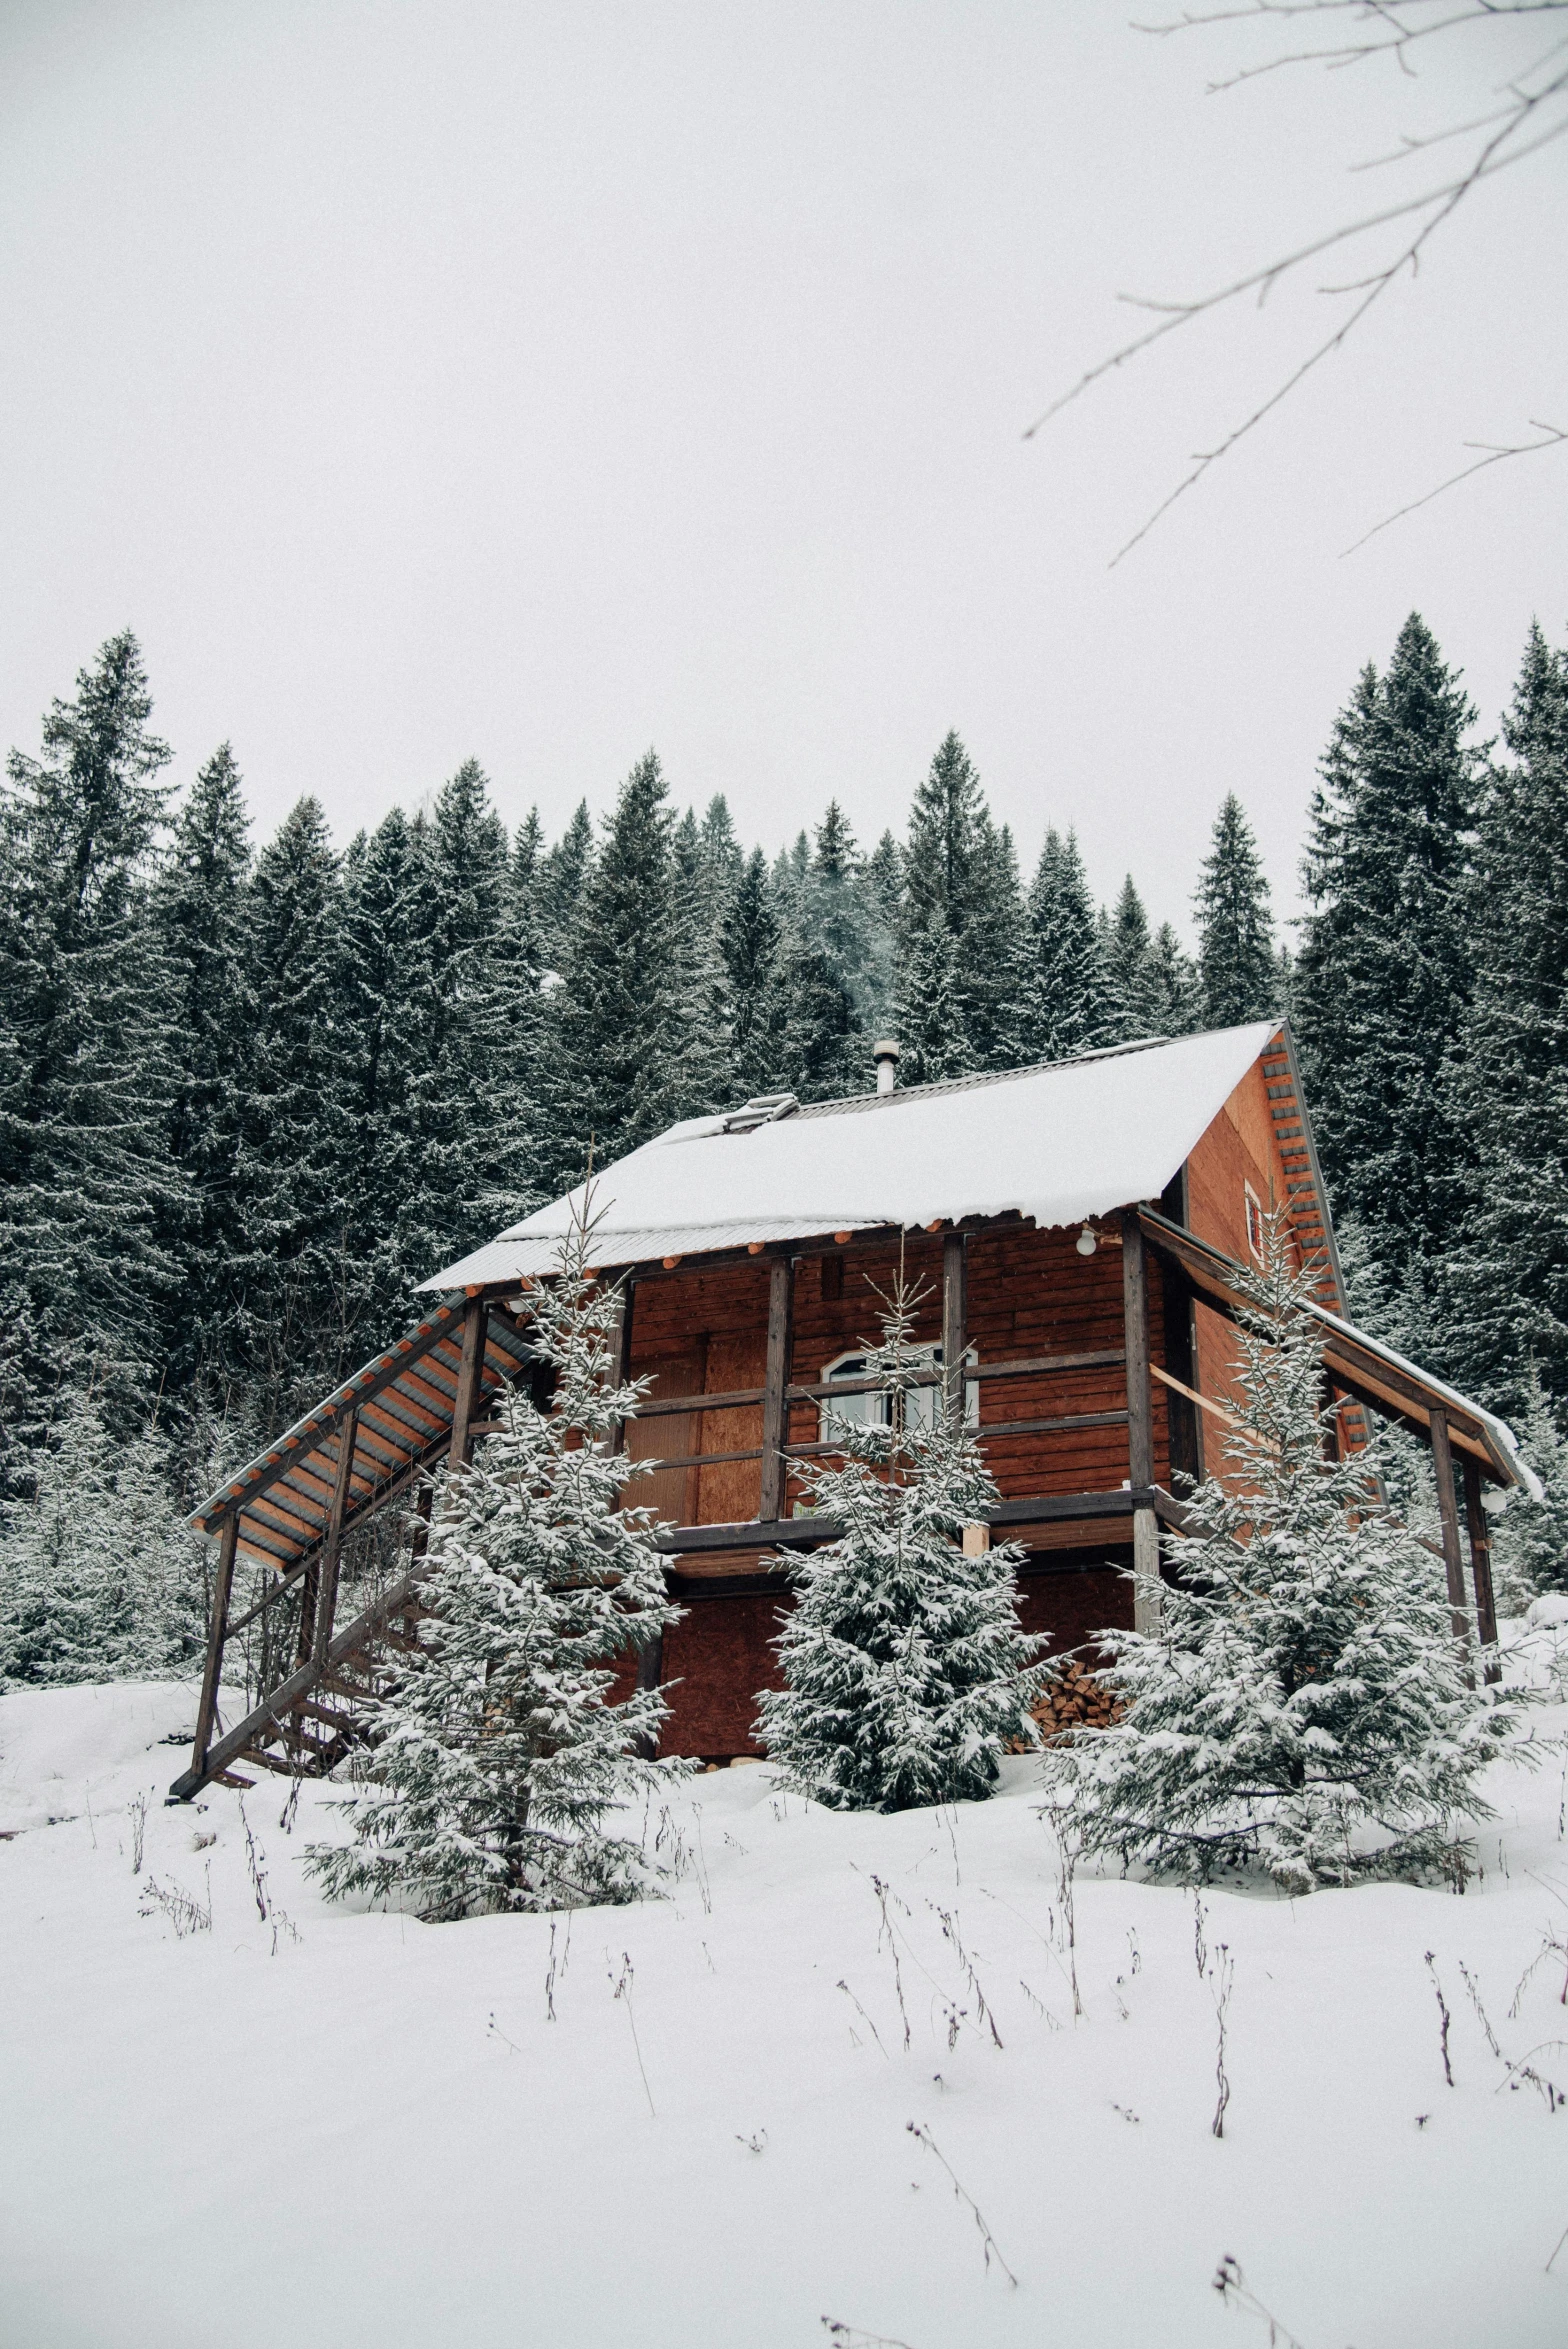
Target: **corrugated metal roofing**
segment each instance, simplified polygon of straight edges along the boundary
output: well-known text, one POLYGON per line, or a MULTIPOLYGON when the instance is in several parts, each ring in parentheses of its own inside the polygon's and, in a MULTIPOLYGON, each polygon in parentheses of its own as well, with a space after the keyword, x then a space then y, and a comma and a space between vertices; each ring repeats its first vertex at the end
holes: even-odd
MULTIPOLYGON (((747 1243, 1017 1212, 1043 1226, 1073 1223, 1160 1194, 1279 1026, 1266 1022, 1165 1042, 1158 1041, 1033 1067, 812 1105, 740 1132, 726 1132, 723 1116, 686 1121, 603 1170, 594 1183, 595 1259, 603 1268, 747 1243)), ((421 1284, 436 1292, 547 1272, 583 1196, 581 1186, 421 1284)))

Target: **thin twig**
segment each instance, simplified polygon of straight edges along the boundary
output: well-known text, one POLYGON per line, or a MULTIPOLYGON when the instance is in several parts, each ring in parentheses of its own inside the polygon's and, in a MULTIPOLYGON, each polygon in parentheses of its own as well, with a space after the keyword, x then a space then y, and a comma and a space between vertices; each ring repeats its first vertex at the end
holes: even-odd
POLYGON ((1421 496, 1391 513, 1342 551, 1341 560, 1356 552, 1374 537, 1480 471, 1505 459, 1538 452, 1568 442, 1568 432, 1535 419, 1530 419, 1532 428, 1546 436, 1536 441, 1514 445, 1465 442, 1465 447, 1485 449, 1488 453, 1421 496))
POLYGON ((1017 2279, 1003 2257, 979 2208, 958 2179, 928 2131, 911 2120, 906 2125, 907 2130, 937 2159, 950 2179, 956 2198, 965 2204, 971 2212, 981 2236, 985 2264, 988 2272, 993 2255, 1011 2287, 1017 2288, 1017 2279))
MULTIPOLYGON (((1463 171, 1423 193, 1374 211, 1311 240, 1212 292, 1187 301, 1138 300, 1136 306, 1157 314, 1157 322, 1085 371, 1027 427, 1023 438, 1032 439, 1054 417, 1105 376, 1128 363, 1174 331, 1246 294, 1256 294, 1260 306, 1283 279, 1310 261, 1401 220, 1418 223, 1392 259, 1366 276, 1318 291, 1337 296, 1359 295, 1350 312, 1264 398, 1211 448, 1196 452, 1190 470, 1112 557, 1114 568, 1208 470, 1265 420, 1323 360, 1342 347, 1372 308, 1405 273, 1416 275, 1425 247, 1477 186, 1568 132, 1568 120, 1546 112, 1543 127, 1528 135, 1544 111, 1568 98, 1568 68, 1559 68, 1532 88, 1563 44, 1555 43, 1502 89, 1503 104, 1440 133, 1405 139, 1393 157, 1372 160, 1402 160, 1453 137, 1479 136, 1480 144, 1463 171)), ((1390 54, 1407 73, 1413 43, 1459 27, 1553 13, 1568 7, 1568 0, 1485 0, 1420 25, 1405 22, 1412 0, 1248 0, 1245 6, 1186 13, 1179 20, 1140 28, 1161 35, 1244 20, 1324 16, 1349 12, 1382 25, 1382 32, 1365 39, 1291 52, 1239 70, 1219 90, 1292 65, 1314 62, 1337 68, 1390 54)), ((1489 451, 1479 462, 1499 462, 1502 456, 1554 444, 1549 440, 1517 449, 1489 451)), ((1370 535, 1403 517, 1389 515, 1370 535)))

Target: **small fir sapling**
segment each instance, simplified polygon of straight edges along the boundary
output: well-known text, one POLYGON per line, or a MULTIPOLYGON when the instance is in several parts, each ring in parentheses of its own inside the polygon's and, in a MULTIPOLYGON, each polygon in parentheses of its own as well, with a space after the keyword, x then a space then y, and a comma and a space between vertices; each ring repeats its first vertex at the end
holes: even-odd
POLYGON ((421 1645, 398 1687, 378 1709, 367 1786, 346 1805, 355 1836, 347 1846, 313 1846, 306 1861, 331 1894, 405 1895, 432 1922, 493 1910, 544 1910, 635 1898, 646 1880, 640 1845, 607 1823, 616 1806, 668 1782, 669 1767, 636 1758, 653 1740, 667 1708, 654 1688, 611 1702, 617 1657, 640 1652, 672 1621, 651 1510, 620 1506, 621 1487, 650 1469, 610 1450, 617 1426, 635 1412, 641 1386, 612 1383, 612 1347, 621 1301, 587 1272, 592 1224, 581 1220, 563 1245, 559 1275, 531 1294, 530 1345, 556 1377, 552 1406, 542 1411, 517 1387, 502 1396, 499 1429, 481 1445, 472 1464, 448 1477, 434 1516, 422 1585, 421 1645))
POLYGON ((1190 1498, 1199 1531, 1169 1543, 1174 1570, 1158 1635, 1111 1630, 1099 1636, 1114 1661, 1104 1676, 1125 1711, 1112 1728, 1071 1732, 1045 1756, 1052 1809, 1069 1808, 1086 1847, 1201 1881, 1223 1866, 1260 1865, 1291 1892, 1368 1876, 1459 1874, 1467 1864, 1461 1822, 1489 1817, 1478 1777, 1518 1729, 1523 1699, 1467 1682, 1467 1656, 1454 1643, 1440 1565, 1377 1496, 1372 1452, 1333 1457, 1334 1408, 1324 1402, 1320 1334, 1309 1310, 1316 1266, 1296 1267, 1282 1216, 1268 1220, 1263 1268, 1247 1276, 1252 1301, 1239 1326, 1235 1421, 1226 1441, 1226 1483, 1209 1479, 1190 1498))
POLYGON ((763 1695, 759 1733, 789 1786, 833 1808, 889 1810, 987 1797, 997 1782, 999 1756, 1015 1741, 1036 1742, 1030 1711, 1044 1679, 1037 1638, 1019 1631, 1016 1615, 1017 1544, 1003 1544, 974 1556, 963 1554, 963 1528, 984 1519, 998 1492, 959 1409, 952 1422, 940 1404, 928 1418, 916 1399, 932 1391, 916 1384, 933 1355, 912 1338, 919 1296, 900 1282, 887 1300, 882 1341, 867 1351, 867 1376, 877 1381, 867 1421, 827 1415, 843 1464, 826 1459, 800 1471, 810 1510, 839 1521, 844 1534, 792 1568, 798 1599, 777 1644, 788 1686, 763 1695))

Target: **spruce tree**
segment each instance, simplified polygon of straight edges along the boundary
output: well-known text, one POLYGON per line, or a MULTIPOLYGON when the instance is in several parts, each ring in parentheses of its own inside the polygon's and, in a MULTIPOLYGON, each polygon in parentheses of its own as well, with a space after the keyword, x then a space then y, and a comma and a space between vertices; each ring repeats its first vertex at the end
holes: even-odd
POLYGON ((867 1089, 871 1063, 870 1052, 851 997, 828 955, 791 924, 786 927, 775 964, 775 1005, 769 1025, 777 1040, 784 1085, 803 1101, 836 1098, 867 1089))
POLYGON ((165 1241, 180 1270, 168 1339, 171 1384, 179 1390, 200 1372, 222 1376, 247 1358, 248 1338, 235 1324, 240 1308, 233 1284, 234 1269, 244 1250, 245 1216, 241 1188, 241 1138, 254 1038, 255 1003, 247 969, 249 830, 241 777, 228 742, 200 770, 176 821, 173 845, 155 886, 154 907, 171 984, 179 1072, 168 1127, 171 1151, 189 1186, 185 1206, 165 1241))
POLYGON ((1275 954, 1269 888, 1250 823, 1237 796, 1226 795, 1215 823, 1209 855, 1202 866, 1195 903, 1200 939, 1199 966, 1202 994, 1202 1024, 1211 1028, 1229 1027, 1264 1018, 1277 1011, 1275 954))
POLYGON ((440 1239, 428 1230, 432 1201, 444 1198, 448 1171, 427 1128, 427 1093, 435 1088, 442 1036, 435 965, 438 906, 426 831, 394 806, 357 856, 341 909, 340 980, 333 1024, 340 1077, 338 1161, 346 1252, 352 1289, 368 1316, 367 1338, 389 1327, 413 1284, 440 1259, 440 1239))
POLYGON ((867 1351, 867 1375, 878 1380, 874 1412, 865 1422, 831 1414, 829 1425, 844 1465, 813 1464, 800 1470, 810 1512, 839 1520, 841 1537, 791 1566, 798 1597, 777 1644, 788 1686, 762 1695, 759 1733, 788 1784, 830 1808, 889 1810, 989 1796, 997 1782, 999 1757, 1014 1741, 1033 1739, 1030 1709, 1044 1676, 1036 1638, 1019 1632, 1016 1614, 1016 1543, 967 1556, 962 1533, 996 1503, 997 1489, 962 1414, 912 1407, 932 1354, 912 1339, 918 1298, 899 1287, 889 1299, 881 1343, 867 1351))
POLYGON ((1154 1033, 1172 1037, 1194 1032, 1206 1025, 1200 975, 1169 922, 1163 923, 1150 941, 1146 970, 1149 1009, 1154 1033))
POLYGON ((0 809, 0 1493, 27 1490, 30 1458, 69 1386, 96 1356, 100 1399, 134 1418, 153 1391, 178 1272, 166 1240, 183 1222, 185 1183, 170 1154, 169 1133, 178 1066, 170 976, 148 898, 166 796, 158 777, 171 754, 149 729, 151 705, 139 644, 129 630, 106 643, 70 700, 56 700, 44 720, 40 758, 11 753, 8 792, 0 809))
POLYGON ((905 1051, 900 1075, 912 1085, 949 1077, 978 1066, 994 1039, 993 969, 999 942, 990 935, 984 918, 993 900, 996 880, 994 840, 987 841, 989 819, 976 770, 956 733, 949 733, 936 753, 929 774, 916 792, 903 864, 904 887, 894 966, 894 1023, 905 1051))
POLYGON ((714 1031, 694 978, 689 910, 682 902, 673 853, 668 791, 656 753, 650 752, 631 770, 592 866, 562 983, 552 996, 546 1087, 552 1179, 560 1188, 581 1177, 592 1140, 596 1164, 605 1164, 656 1135, 677 1118, 720 1106, 733 1088, 726 1033, 714 1031))
POLYGON ((1104 975, 1093 904, 1075 834, 1070 830, 1064 839, 1052 828, 1047 833, 1028 899, 1020 1002, 1022 1047, 1026 1058, 1050 1061, 1068 1058, 1090 1049, 1102 1039, 1104 975))
POLYGON ((733 1088, 738 1100, 785 1086, 783 1029, 786 998, 779 971, 782 930, 774 905, 772 885, 762 849, 756 849, 745 864, 720 932, 720 946, 725 960, 732 1011, 735 1063, 733 1088))
POLYGON ((1336 1212, 1359 1217, 1391 1279, 1436 1256, 1448 1233, 1445 1206, 1455 1141, 1445 1118, 1446 1068, 1464 1024, 1471 986, 1468 876, 1481 755, 1464 741, 1476 714, 1420 616, 1411 614, 1383 678, 1367 670, 1334 730, 1312 809, 1304 878, 1308 907, 1295 979, 1304 1079, 1314 1110, 1319 1149, 1336 1212))
POLYGON ((699 837, 698 882, 706 920, 715 928, 723 921, 740 880, 745 860, 724 795, 715 793, 702 818, 699 837))
POLYGON ((1465 1823, 1490 1816, 1478 1780, 1518 1724, 1517 1702, 1466 1684, 1466 1659, 1453 1637, 1440 1563, 1374 1496, 1375 1454, 1334 1455, 1333 1411, 1324 1401, 1321 1330, 1311 1311, 1315 1270, 1297 1267, 1282 1214, 1269 1219, 1262 1270, 1244 1275, 1251 1300, 1241 1323, 1223 1482, 1212 1476, 1188 1502, 1200 1532, 1168 1541, 1175 1579, 1165 1587, 1160 1632, 1102 1631, 1098 1642, 1114 1661, 1100 1676, 1123 1711, 1114 1727, 1072 1733, 1047 1754, 1048 1784, 1090 1849, 1202 1881, 1221 1868, 1259 1865, 1291 1893, 1366 1876, 1463 1874, 1465 1823))
POLYGON ((583 913, 588 880, 593 864, 593 828, 586 800, 580 801, 562 837, 545 853, 540 863, 537 887, 537 918, 545 967, 558 973, 565 970, 583 913))
POLYGON ((1164 1007, 1155 965, 1147 915, 1138 892, 1129 873, 1113 911, 1105 919, 1099 932, 1104 978, 1103 1038, 1106 1043, 1128 1042, 1164 1033, 1158 1024, 1164 1007))
POLYGON ((1474 993, 1445 1076, 1456 1177, 1450 1190, 1451 1228, 1444 1234, 1444 1353, 1457 1375, 1510 1409, 1526 1402, 1538 1380, 1561 1407, 1568 1403, 1568 1074, 1568 661, 1533 625, 1503 735, 1510 755, 1487 779, 1465 912, 1476 963, 1474 993))
POLYGON ((850 1000, 858 1029, 874 1023, 885 1009, 886 958, 878 952, 877 927, 861 879, 861 862, 849 822, 836 801, 831 801, 816 831, 802 899, 800 926, 805 939, 823 958, 834 980, 850 1000))
POLYGON ((248 1226, 240 1270, 249 1324, 257 1333, 255 1366, 264 1418, 285 1414, 312 1395, 322 1377, 341 1376, 357 1346, 365 1303, 349 1239, 349 1109, 355 1083, 343 1013, 343 907, 338 865, 320 804, 306 796, 257 856, 252 881, 250 979, 257 1005, 256 1043, 246 1109, 241 1181, 248 1226))
POLYGON ((653 1688, 611 1703, 618 1658, 638 1654, 678 1616, 667 1599, 652 1510, 621 1506, 622 1487, 652 1470, 610 1450, 615 1429, 636 1410, 640 1388, 612 1385, 612 1349, 621 1300, 585 1273, 591 1226, 579 1226, 564 1250, 561 1271, 530 1298, 530 1343, 556 1380, 550 1408, 539 1410, 520 1385, 502 1395, 499 1428, 445 1484, 434 1514, 419 1594, 428 1612, 400 1686, 376 1711, 367 1784, 347 1808, 355 1836, 347 1846, 313 1846, 306 1861, 331 1896, 405 1897, 433 1922, 497 1910, 547 1910, 634 1898, 646 1879, 640 1848, 613 1821, 615 1809, 662 1778, 657 1766, 635 1758, 655 1742, 666 1704, 653 1688))
POLYGON ((1028 927, 1015 847, 1008 825, 995 826, 988 812, 983 810, 977 833, 972 903, 966 947, 968 1007, 967 1022, 973 1066, 987 1071, 1015 1067, 1029 1059, 1025 997, 1029 972, 1028 927))

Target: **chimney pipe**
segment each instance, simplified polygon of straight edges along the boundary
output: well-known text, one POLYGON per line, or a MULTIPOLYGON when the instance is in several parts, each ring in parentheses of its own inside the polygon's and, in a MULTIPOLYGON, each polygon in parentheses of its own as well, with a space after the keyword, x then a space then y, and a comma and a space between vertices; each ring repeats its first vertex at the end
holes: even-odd
POLYGON ((876 1091, 879 1096, 890 1094, 895 1088, 897 1063, 900 1057, 900 1045, 896 1040, 884 1039, 874 1043, 873 1050, 876 1067, 876 1091))

